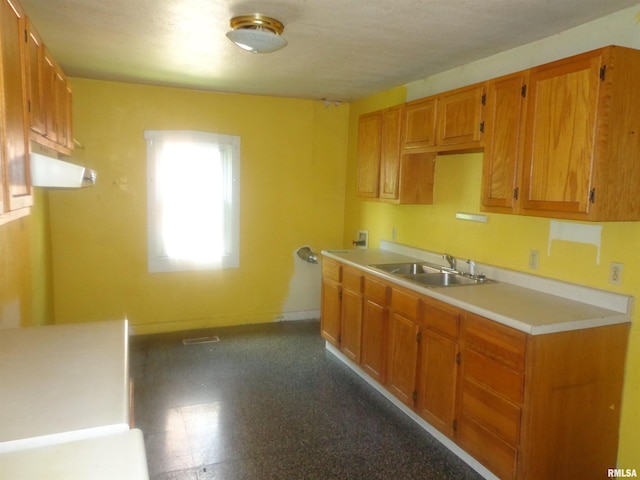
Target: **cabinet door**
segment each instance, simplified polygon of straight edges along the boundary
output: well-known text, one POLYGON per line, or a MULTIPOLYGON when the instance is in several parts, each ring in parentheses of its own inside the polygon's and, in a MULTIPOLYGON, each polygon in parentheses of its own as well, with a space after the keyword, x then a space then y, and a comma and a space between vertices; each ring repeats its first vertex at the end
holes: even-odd
POLYGON ((341 287, 337 282, 323 277, 322 288, 321 330, 321 336, 335 346, 339 347, 340 341, 341 293, 341 287))
POLYGON ((403 113, 403 106, 398 106, 384 111, 382 114, 381 138, 380 179, 379 194, 380 198, 391 199, 397 199, 399 194, 400 154, 401 133, 403 113))
POLYGON ((387 388, 404 403, 412 407, 415 403, 416 379, 418 356, 419 327, 416 322, 396 312, 392 312, 389 319, 389 353, 387 367, 387 388))
POLYGON ((558 212, 557 217, 562 218, 561 213, 588 213, 590 205, 589 201, 592 179, 592 168, 596 119, 600 81, 601 52, 590 55, 582 55, 568 61, 557 62, 532 70, 528 91, 528 100, 523 169, 522 207, 526 210, 546 212, 558 212))
POLYGON ((387 309, 382 306, 366 298, 363 306, 362 328, 361 365, 364 371, 377 381, 382 384, 384 383, 384 374, 386 326, 387 309))
POLYGON ((435 97, 428 98, 408 103, 405 108, 404 135, 404 149, 414 149, 424 147, 431 147, 435 146, 436 140, 436 107, 437 101, 435 97))
POLYGON ((345 356, 356 363, 360 362, 361 331, 362 325, 362 296, 358 293, 343 287, 342 292, 341 320, 340 337, 340 347, 345 356))
POLYGON ((371 198, 377 198, 379 190, 382 117, 379 112, 374 112, 360 117, 358 128, 357 153, 357 178, 356 195, 360 197, 371 198))
POLYGON ((44 52, 44 56, 42 89, 43 101, 45 112, 45 122, 46 138, 54 142, 57 142, 57 133, 55 109, 55 77, 56 65, 53 58, 45 47, 44 52))
POLYGON ((29 122, 31 130, 41 135, 46 133, 45 113, 43 92, 44 66, 44 56, 42 40, 33 26, 31 22, 27 19, 26 51, 27 67, 27 83, 29 122))
POLYGON ((418 413, 427 421, 449 437, 453 437, 453 425, 454 419, 457 370, 457 361, 458 347, 456 342, 430 329, 424 329, 422 336, 420 370, 418 385, 418 413))
POLYGON ((26 116, 26 94, 23 81, 25 75, 23 58, 24 15, 18 4, 7 0, 0 0, 0 60, 2 64, 0 70, 0 94, 2 98, 2 110, 0 116, 0 123, 3 123, 3 135, 1 149, 3 169, 6 175, 2 182, 7 190, 4 196, 8 203, 3 205, 1 213, 33 205, 30 181, 28 146, 28 134, 26 116))
POLYGON ((490 81, 487 90, 487 98, 485 110, 485 130, 484 135, 485 149, 483 165, 482 192, 482 204, 484 210, 510 213, 514 208, 518 194, 517 166, 521 153, 522 142, 521 123, 523 117, 526 89, 526 71, 490 81))
POLYGON ((437 120, 438 124, 437 137, 437 144, 442 146, 468 144, 481 141, 481 128, 484 84, 454 90, 438 97, 437 120))
POLYGON ((430 299, 424 299, 422 313, 423 328, 420 355, 420 368, 418 380, 418 396, 417 411, 422 417, 449 437, 453 437, 454 431, 454 416, 456 400, 456 390, 459 358, 458 339, 460 324, 460 311, 440 302, 430 299))
POLYGON ((71 102, 72 94, 65 75, 57 65, 54 71, 54 110, 57 142, 61 147, 70 148, 73 146, 73 141, 71 129, 71 102))

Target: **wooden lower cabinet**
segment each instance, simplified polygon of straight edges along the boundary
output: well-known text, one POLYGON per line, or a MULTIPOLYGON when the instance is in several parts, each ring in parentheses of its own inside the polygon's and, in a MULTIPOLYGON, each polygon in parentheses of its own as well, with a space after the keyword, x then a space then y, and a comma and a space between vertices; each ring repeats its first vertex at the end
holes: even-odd
POLYGON ((456 442, 501 479, 600 479, 606 476, 606 469, 616 464, 623 377, 629 326, 624 324, 540 335, 529 335, 473 314, 465 313, 460 341, 462 358, 457 403, 457 421, 456 442))
POLYGON ((524 365, 527 335, 521 332, 475 315, 467 313, 464 317, 462 337, 460 387, 458 393, 458 417, 456 437, 458 443, 473 456, 501 478, 509 479, 515 478, 519 447, 522 406, 525 382, 524 365))
POLYGON ((341 321, 342 319, 340 342, 340 347, 343 353, 351 360, 357 363, 360 361, 361 335, 362 301, 362 296, 356 292, 343 288, 342 298, 341 321))
POLYGON ((365 298, 363 306, 362 325, 361 364, 362 369, 370 376, 379 383, 385 383, 385 349, 387 333, 387 310, 385 307, 365 298))
POLYGON ((321 315, 321 336, 333 345, 339 347, 340 343, 341 315, 341 304, 342 288, 340 283, 342 274, 342 267, 339 262, 329 259, 323 259, 322 268, 321 315))
POLYGON ((417 322, 420 299, 418 294, 398 288, 393 288, 390 296, 388 338, 388 348, 386 388, 405 404, 411 407, 415 406, 417 372, 419 353, 420 330, 417 322))
POLYGON ((344 355, 352 361, 359 363, 362 337, 361 327, 363 298, 361 293, 363 276, 357 269, 341 265, 333 260, 323 260, 322 298, 321 323, 321 336, 332 344, 340 349, 344 355))
POLYGON ((438 302, 430 301, 423 301, 421 340, 416 410, 418 414, 440 431, 450 437, 454 436, 455 404, 459 357, 458 338, 460 315, 458 311, 438 302))
POLYGON ((526 365, 526 387, 521 428, 520 454, 517 469, 517 479, 555 479, 578 478, 587 480, 604 478, 608 469, 616 465, 624 370, 630 323, 545 335, 528 337, 526 365))
POLYGON ((389 330, 388 343, 389 341, 387 368, 387 389, 405 404, 411 407, 415 406, 416 380, 418 354, 419 328, 415 321, 395 312, 391 312, 389 320, 389 330))
POLYGON ((387 335, 388 329, 387 323, 388 315, 387 307, 390 292, 390 288, 387 283, 376 278, 365 275, 363 292, 364 298, 362 318, 361 368, 370 376, 380 384, 385 384, 387 335))
POLYGON ((530 480, 579 478, 583 480, 600 479, 616 464, 622 390, 629 324, 623 324, 541 335, 531 335, 457 308, 363 272, 344 275, 351 267, 334 262, 323 269, 322 336, 336 346, 368 375, 501 479, 530 480))
POLYGON ((341 288, 340 284, 332 280, 324 278, 322 284, 321 324, 321 336, 335 346, 339 346, 340 340, 341 292, 341 288))

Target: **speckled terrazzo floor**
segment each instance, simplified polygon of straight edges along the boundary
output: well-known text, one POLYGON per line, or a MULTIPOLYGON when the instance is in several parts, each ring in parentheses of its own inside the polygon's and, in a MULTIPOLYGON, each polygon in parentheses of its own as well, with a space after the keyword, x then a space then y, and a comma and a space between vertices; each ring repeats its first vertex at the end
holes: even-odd
POLYGON ((316 480, 341 479, 348 480, 397 479, 471 480, 482 478, 393 406, 388 401, 324 349, 317 321, 299 321, 135 337, 131 338, 131 371, 135 381, 135 425, 144 431, 151 480, 236 480, 297 479, 316 480), (184 346, 182 339, 216 334, 220 342, 184 346))

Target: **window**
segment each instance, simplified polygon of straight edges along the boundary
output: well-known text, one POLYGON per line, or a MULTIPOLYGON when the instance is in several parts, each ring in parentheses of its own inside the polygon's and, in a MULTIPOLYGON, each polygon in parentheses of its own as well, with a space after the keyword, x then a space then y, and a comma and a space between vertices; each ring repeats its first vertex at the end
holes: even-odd
POLYGON ((239 267, 239 183, 240 137, 193 131, 144 131, 147 147, 148 195, 148 271, 153 272, 162 272, 239 267))

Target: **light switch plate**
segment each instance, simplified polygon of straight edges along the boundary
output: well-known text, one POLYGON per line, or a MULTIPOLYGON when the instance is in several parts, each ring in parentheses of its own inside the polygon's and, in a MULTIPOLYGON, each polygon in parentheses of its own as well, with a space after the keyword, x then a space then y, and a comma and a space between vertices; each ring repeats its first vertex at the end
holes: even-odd
POLYGON ((359 245, 358 248, 365 249, 369 248, 368 247, 368 231, 366 230, 359 230, 358 233, 358 242, 365 241, 364 245, 359 245))

